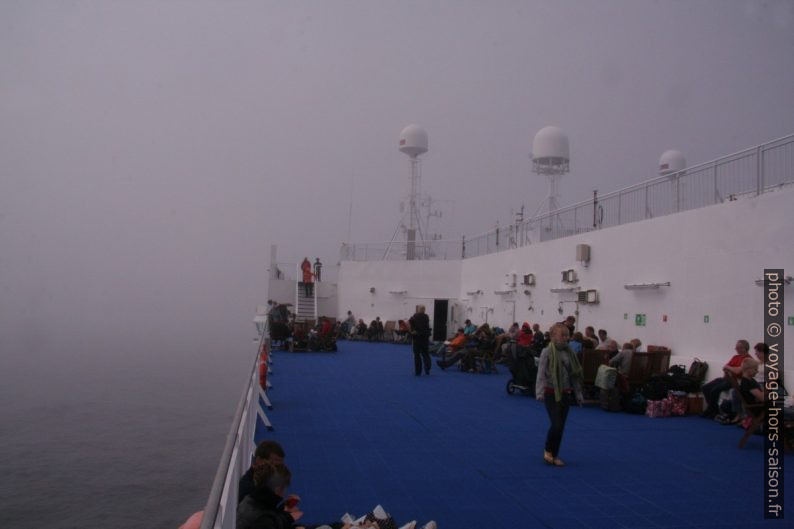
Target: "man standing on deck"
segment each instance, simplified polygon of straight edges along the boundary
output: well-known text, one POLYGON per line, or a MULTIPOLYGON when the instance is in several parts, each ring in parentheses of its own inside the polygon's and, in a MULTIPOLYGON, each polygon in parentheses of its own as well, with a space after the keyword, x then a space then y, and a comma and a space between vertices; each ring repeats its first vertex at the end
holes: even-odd
POLYGON ((322 264, 320 261, 319 257, 317 257, 313 265, 314 271, 314 275, 317 282, 321 282, 321 278, 322 264))
POLYGON ((415 375, 420 377, 422 369, 422 362, 424 366, 425 375, 429 375, 431 366, 430 357, 428 350, 428 342, 431 332, 429 318, 425 311, 425 305, 418 305, 416 312, 408 321, 413 342, 413 348, 415 368, 415 375))

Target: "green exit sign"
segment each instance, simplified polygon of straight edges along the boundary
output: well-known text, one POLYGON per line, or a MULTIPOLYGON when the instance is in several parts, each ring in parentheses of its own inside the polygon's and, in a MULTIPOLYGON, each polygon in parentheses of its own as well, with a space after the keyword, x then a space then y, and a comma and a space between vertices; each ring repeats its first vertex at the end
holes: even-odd
POLYGON ((646 324, 646 314, 636 314, 635 317, 635 325, 638 326, 645 326, 646 324))
POLYGON ((793 326, 794 326, 794 316, 789 316, 787 319, 787 321, 788 325, 793 326))

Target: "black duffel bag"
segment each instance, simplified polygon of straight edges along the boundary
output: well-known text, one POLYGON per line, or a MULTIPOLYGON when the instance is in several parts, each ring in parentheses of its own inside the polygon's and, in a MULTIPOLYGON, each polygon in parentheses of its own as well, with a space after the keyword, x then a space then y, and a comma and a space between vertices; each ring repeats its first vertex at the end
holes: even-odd
POLYGON ((695 376, 688 374, 679 374, 677 375, 671 375, 669 383, 670 385, 670 389, 676 391, 682 391, 688 393, 694 393, 700 391, 701 382, 695 376))
POLYGON ((670 389, 670 376, 666 374, 661 375, 652 375, 643 388, 642 393, 646 398, 648 400, 661 400, 667 397, 668 392, 670 389))

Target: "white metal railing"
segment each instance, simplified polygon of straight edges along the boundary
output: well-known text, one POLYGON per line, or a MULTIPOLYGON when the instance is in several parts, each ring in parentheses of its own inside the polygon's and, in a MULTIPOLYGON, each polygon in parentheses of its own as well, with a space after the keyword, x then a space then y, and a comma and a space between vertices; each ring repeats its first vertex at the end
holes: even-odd
POLYGON ((268 323, 264 324, 260 338, 255 361, 236 411, 234 417, 204 511, 201 529, 234 529, 236 524, 236 514, 239 479, 250 467, 255 448, 255 437, 257 417, 262 417, 266 425, 271 426, 260 405, 260 397, 269 407, 269 401, 260 385, 259 374, 261 359, 260 353, 264 347, 270 353, 269 332, 268 323))
MULTIPOLYGON (((280 262, 276 263, 272 263, 269 270, 271 279, 294 281, 302 281, 302 271, 300 267, 300 263, 288 262, 280 262)), ((321 272, 321 282, 335 283, 338 277, 339 266, 335 265, 329 265, 323 264, 321 272)))
MULTIPOLYGON (((745 195, 758 195, 794 183, 794 133, 784 137, 688 168, 668 176, 660 176, 626 188, 541 215, 520 223, 495 229, 471 238, 417 242, 417 258, 438 260, 469 258, 524 246, 532 243, 546 241, 729 201, 745 195)), ((341 261, 406 260, 406 242, 398 243, 377 243, 343 244, 340 253, 341 261)))

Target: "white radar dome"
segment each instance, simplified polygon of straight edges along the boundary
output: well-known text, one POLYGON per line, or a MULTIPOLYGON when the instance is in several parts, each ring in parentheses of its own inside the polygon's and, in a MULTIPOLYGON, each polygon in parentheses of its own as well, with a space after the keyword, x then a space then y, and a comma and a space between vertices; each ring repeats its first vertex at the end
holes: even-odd
POLYGON ((399 143, 399 151, 413 157, 426 153, 428 150, 428 136, 426 131, 420 126, 412 124, 404 128, 400 134, 399 143))
POLYGON ((561 174, 567 172, 569 168, 570 157, 568 136, 559 127, 553 126, 547 126, 540 130, 535 136, 532 145, 532 150, 531 155, 535 172, 542 174, 561 174))
POLYGON ((686 167, 686 161, 684 156, 679 150, 668 150, 661 155, 659 162, 659 174, 662 176, 666 176, 683 171, 686 167))

